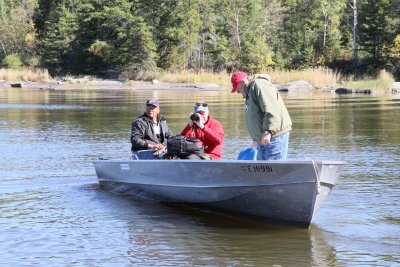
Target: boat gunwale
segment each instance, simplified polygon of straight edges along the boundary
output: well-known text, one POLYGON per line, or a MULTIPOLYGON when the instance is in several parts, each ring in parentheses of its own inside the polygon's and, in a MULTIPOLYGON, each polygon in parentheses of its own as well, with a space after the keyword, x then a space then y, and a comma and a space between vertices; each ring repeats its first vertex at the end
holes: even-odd
POLYGON ((253 164, 310 164, 333 165, 345 165, 346 163, 345 161, 335 160, 300 160, 295 159, 287 160, 272 160, 266 161, 244 160, 225 160, 227 159, 219 160, 161 160, 143 160, 121 159, 99 159, 91 162, 95 163, 101 163, 105 162, 116 163, 130 163, 134 162, 138 163, 143 162, 154 162, 161 163, 161 162, 166 164, 179 162, 182 163, 193 163, 195 162, 205 164, 212 164, 225 163, 236 164, 240 163, 253 164))

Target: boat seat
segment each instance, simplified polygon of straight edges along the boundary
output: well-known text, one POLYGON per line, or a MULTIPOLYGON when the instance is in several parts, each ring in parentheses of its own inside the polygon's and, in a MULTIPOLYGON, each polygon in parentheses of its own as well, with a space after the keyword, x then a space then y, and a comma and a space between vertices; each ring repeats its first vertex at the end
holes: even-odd
POLYGON ((247 149, 243 149, 240 151, 237 159, 240 160, 257 160, 257 149, 255 148, 245 148, 247 149))

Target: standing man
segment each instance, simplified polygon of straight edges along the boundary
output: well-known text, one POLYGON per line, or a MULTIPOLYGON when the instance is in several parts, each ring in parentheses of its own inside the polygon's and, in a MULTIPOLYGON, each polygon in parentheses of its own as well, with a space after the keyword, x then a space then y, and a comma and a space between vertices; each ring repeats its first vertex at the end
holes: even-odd
MULTIPOLYGON (((222 152, 222 145, 224 138, 224 133, 222 125, 219 121, 213 118, 209 115, 209 111, 208 104, 204 102, 197 102, 194 107, 194 112, 189 116, 188 123, 181 133, 181 135, 188 137, 192 137, 201 140, 203 144, 204 148, 205 155, 198 157, 204 159, 213 159, 217 160, 221 158, 222 152)), ((196 159, 197 155, 193 155, 190 159, 196 159)))
POLYGON ((161 157, 163 151, 165 151, 167 139, 173 136, 172 132, 169 128, 166 120, 160 113, 159 101, 155 98, 149 98, 146 103, 146 109, 143 115, 140 116, 133 121, 131 129, 131 148, 133 157, 136 157, 140 159, 157 159, 161 157))
POLYGON ((231 93, 236 92, 242 94, 245 99, 246 111, 246 123, 247 129, 253 141, 253 147, 257 146, 258 153, 257 160, 271 160, 286 159, 288 151, 289 139, 292 124, 291 119, 282 99, 276 87, 272 84, 268 75, 257 74, 253 77, 249 77, 245 72, 239 71, 235 71, 231 77, 232 89, 231 93))

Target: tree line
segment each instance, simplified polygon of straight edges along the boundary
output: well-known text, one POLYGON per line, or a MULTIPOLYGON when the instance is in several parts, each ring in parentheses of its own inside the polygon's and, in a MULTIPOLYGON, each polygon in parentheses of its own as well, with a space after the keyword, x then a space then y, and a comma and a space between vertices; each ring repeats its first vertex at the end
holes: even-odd
POLYGON ((47 68, 53 75, 68 74, 90 74, 94 75, 121 74, 129 78, 138 78, 145 73, 160 70, 174 71, 185 70, 221 72, 242 69, 252 73, 271 69, 298 69, 320 66, 325 66, 345 72, 366 72, 371 74, 384 67, 396 74, 400 74, 400 0, 191 0, 0 0, 0 61, 3 67, 24 66, 47 68))

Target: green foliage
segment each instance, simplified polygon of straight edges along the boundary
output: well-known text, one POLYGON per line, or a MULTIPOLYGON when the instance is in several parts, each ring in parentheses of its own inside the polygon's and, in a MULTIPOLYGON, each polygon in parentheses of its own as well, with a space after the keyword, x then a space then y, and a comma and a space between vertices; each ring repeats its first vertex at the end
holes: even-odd
POLYGON ((387 69, 389 69, 396 79, 400 80, 400 35, 397 35, 393 42, 393 43, 389 48, 388 50, 389 64, 387 64, 387 69))
POLYGON ((23 62, 21 56, 17 54, 12 54, 7 56, 3 59, 2 64, 7 68, 15 70, 19 70, 22 69, 23 65, 23 62))
POLYGON ((49 68, 53 74, 65 71, 69 72, 73 71, 74 65, 74 52, 71 45, 75 42, 75 33, 78 29, 76 14, 71 11, 68 5, 61 1, 60 3, 54 5, 52 10, 48 15, 49 19, 43 25, 44 29, 41 35, 41 39, 40 43, 42 51, 42 61, 45 67, 49 68))
POLYGON ((35 26, 30 22, 36 5, 36 0, 15 1, 7 0, 0 0, 0 62, 8 54, 20 54, 23 58, 33 56, 36 51, 36 45, 34 37, 35 35, 35 26))
POLYGON ((92 1, 92 5, 87 6, 88 10, 79 16, 79 21, 82 31, 78 34, 78 38, 84 40, 81 44, 84 57, 86 58, 87 67, 87 71, 105 71, 109 69, 125 70, 130 69, 133 71, 154 70, 156 56, 154 43, 152 40, 151 33, 149 28, 140 16, 134 16, 130 11, 133 5, 125 0, 116 0, 111 3, 108 1, 92 1), (93 44, 98 47, 101 45, 103 54, 99 56, 91 53, 90 48, 93 44), (98 65, 98 57, 102 60, 102 64, 98 65))
POLYGON ((244 69, 251 73, 256 73, 266 69, 274 66, 276 64, 273 60, 273 53, 271 49, 267 45, 265 41, 265 37, 258 35, 249 42, 245 43, 242 50, 242 65, 244 69))
POLYGON ((381 54, 385 43, 387 42, 386 37, 386 30, 387 26, 385 16, 389 10, 388 11, 389 4, 389 0, 382 0, 378 1, 374 0, 364 0, 361 5, 360 26, 360 44, 366 52, 370 54, 374 59, 378 58, 381 54))
POLYGON ((153 13, 147 14, 144 19, 153 30, 157 53, 159 57, 157 64, 160 68, 175 70, 183 69, 197 60, 196 50, 199 40, 201 20, 199 9, 202 2, 201 0, 186 1, 182 0, 176 1, 157 1, 143 2, 146 8, 157 12, 159 18, 155 19, 153 13))
POLYGON ((111 59, 111 55, 114 48, 106 42, 104 41, 96 40, 89 48, 89 52, 96 56, 100 57, 105 63, 111 59))
POLYGON ((155 47, 150 30, 141 17, 132 15, 132 4, 125 0, 106 1, 86 0, 87 1, 62 2, 49 7, 52 11, 44 12, 51 20, 44 25, 44 31, 42 41, 43 61, 47 67, 57 73, 63 70, 72 73, 100 74, 112 70, 124 71, 128 69, 134 71, 154 69, 156 56, 155 47))
MULTIPOLYGON (((295 0, 173 0, 16 0, 0 0, 0 61, 8 54, 20 54, 31 65, 36 65, 39 57, 41 67, 47 67, 53 73, 90 74, 97 75, 113 71, 125 74, 129 78, 141 77, 146 72, 153 72, 159 69, 173 71, 188 69, 198 71, 207 70, 220 71, 242 69, 254 72, 269 68, 282 69, 295 69, 330 65, 346 70, 351 62, 353 38, 352 34, 353 12, 348 0, 299 1, 295 0)), ((388 65, 388 60, 393 60, 393 41, 400 32, 400 18, 398 14, 399 0, 358 0, 358 4, 360 62, 375 62, 366 67, 376 69, 388 65)))
POLYGON ((389 50, 389 56, 395 58, 400 59, 400 35, 397 35, 393 42, 393 43, 389 50))

